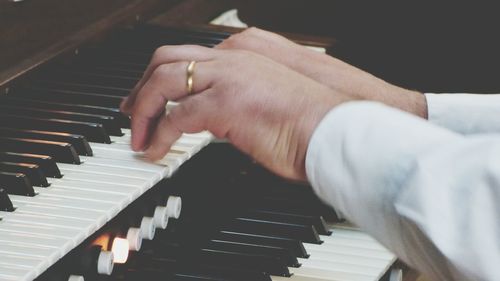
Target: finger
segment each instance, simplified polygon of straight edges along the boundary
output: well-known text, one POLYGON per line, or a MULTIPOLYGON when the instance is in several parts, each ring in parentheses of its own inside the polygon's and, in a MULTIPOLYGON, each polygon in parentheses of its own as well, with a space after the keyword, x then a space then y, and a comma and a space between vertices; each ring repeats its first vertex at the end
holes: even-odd
POLYGON ((213 101, 210 97, 210 89, 204 92, 187 98, 176 107, 172 109, 169 113, 162 116, 159 121, 155 131, 151 139, 150 145, 146 151, 146 156, 151 160, 155 161, 163 158, 177 139, 184 133, 196 133, 208 129, 209 123, 214 117, 214 112, 216 112, 216 107, 213 101))
POLYGON ((157 49, 154 53, 149 64, 142 77, 131 92, 129 96, 123 100, 120 106, 123 113, 130 114, 137 97, 137 95, 140 90, 149 79, 154 72, 160 65, 184 61, 190 61, 194 60, 199 62, 213 59, 216 55, 216 51, 210 48, 193 45, 185 45, 181 46, 163 46, 157 49))
MULTIPOLYGON (((178 62, 159 66, 153 73, 150 78, 137 95, 137 98, 132 111, 131 127, 132 131, 132 149, 136 151, 143 150, 148 143, 148 139, 152 132, 154 121, 163 113, 166 104, 168 100, 177 100, 187 96, 187 62, 178 62)), ((196 64, 193 76, 193 93, 198 93, 203 91, 210 87, 213 75, 211 74, 213 67, 210 62, 201 62, 196 64)))

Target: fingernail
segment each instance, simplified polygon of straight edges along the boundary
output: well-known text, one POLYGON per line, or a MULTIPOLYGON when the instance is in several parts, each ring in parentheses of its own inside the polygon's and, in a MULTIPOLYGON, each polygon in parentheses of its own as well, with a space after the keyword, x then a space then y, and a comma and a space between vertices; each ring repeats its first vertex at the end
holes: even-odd
POLYGON ((148 147, 150 148, 147 148, 144 152, 145 157, 150 160, 155 160, 153 159, 154 153, 154 149, 152 147, 148 147))

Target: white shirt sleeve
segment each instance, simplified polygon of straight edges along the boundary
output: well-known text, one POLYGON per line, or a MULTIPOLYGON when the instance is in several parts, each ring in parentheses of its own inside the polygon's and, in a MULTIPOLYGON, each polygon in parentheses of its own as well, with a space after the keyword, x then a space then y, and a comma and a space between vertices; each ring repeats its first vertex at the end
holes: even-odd
POLYGON ((350 102, 335 108, 327 114, 316 129, 310 141, 306 158, 306 171, 309 180, 318 195, 341 212, 351 221, 372 235, 404 261, 434 280, 497 280, 500 275, 500 135, 463 136, 439 127, 406 113, 372 102, 350 102))
POLYGON ((467 134, 490 133, 495 132, 500 133, 500 94, 433 94, 429 93, 425 94, 428 107, 428 118, 430 122, 462 134, 467 134))

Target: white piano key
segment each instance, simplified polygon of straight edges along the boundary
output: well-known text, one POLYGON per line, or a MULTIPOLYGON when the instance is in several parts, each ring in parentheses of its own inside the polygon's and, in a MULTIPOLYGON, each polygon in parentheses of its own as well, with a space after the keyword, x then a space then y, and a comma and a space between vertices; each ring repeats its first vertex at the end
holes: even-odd
POLYGON ((36 273, 41 273, 39 268, 41 268, 49 266, 49 263, 42 258, 41 257, 37 257, 23 256, 15 254, 4 254, 0 260, 0 265, 7 266, 31 269, 35 269, 36 273))
POLYGON ((105 183, 129 186, 140 187, 144 190, 149 189, 152 185, 152 183, 148 181, 140 179, 132 178, 117 177, 112 175, 99 174, 95 174, 77 171, 69 171, 65 170, 63 179, 48 179, 49 182, 54 182, 68 180, 79 180, 89 182, 101 183, 105 183))
POLYGON ((110 136, 110 141, 111 139, 112 143, 121 144, 125 144, 130 145, 130 137, 127 135, 123 135, 125 136, 110 136))
POLYGON ((307 252, 311 255, 308 260, 319 261, 336 261, 348 264, 364 266, 371 267, 382 268, 392 261, 392 259, 382 259, 363 257, 358 255, 335 253, 319 251, 311 251, 313 250, 307 252))
POLYGON ((36 226, 36 225, 52 227, 55 227, 59 229, 64 229, 69 231, 73 231, 73 235, 76 239, 85 238, 97 230, 97 226, 93 223, 86 220, 71 218, 51 217, 53 216, 38 214, 30 214, 20 213, 14 212, 16 213, 8 213, 8 215, 3 215, 3 222, 24 224, 36 226))
POLYGON ((22 233, 10 232, 7 228, 7 230, 0 227, 0 243, 3 244, 5 243, 10 244, 12 243, 30 246, 35 246, 51 248, 56 250, 60 250, 67 251, 71 248, 64 249, 65 243, 69 240, 61 240, 60 238, 51 236, 42 236, 37 233, 22 233))
POLYGON ((77 208, 44 204, 35 204, 31 202, 13 201, 15 205, 16 209, 15 214, 38 214, 46 216, 58 217, 65 218, 73 218, 87 221, 95 225, 96 230, 97 229, 103 226, 111 217, 106 212, 89 209, 77 208))
POLYGON ((214 136, 208 131, 201 131, 203 132, 195 133, 186 133, 182 135, 185 136, 197 138, 204 139, 210 141, 214 139, 214 136))
MULTIPOLYGON (((94 151, 98 150, 117 151, 130 153, 131 151, 130 146, 127 144, 111 144, 91 143, 91 146, 94 151)), ((180 157, 184 159, 184 161, 190 158, 195 152, 195 150, 188 147, 180 146, 174 144, 168 153, 169 155, 180 157)))
POLYGON ((70 243, 72 247, 76 246, 76 243, 81 242, 79 231, 74 229, 64 228, 59 227, 55 226, 43 225, 38 225, 14 222, 2 221, 0 224, 0 232, 22 233, 27 234, 35 233, 39 236, 44 237, 50 237, 59 238, 62 244, 70 243))
POLYGON ((343 228, 334 226, 329 229, 334 233, 336 237, 345 237, 353 240, 355 239, 373 242, 378 243, 376 240, 367 234, 362 232, 358 230, 343 228))
POLYGON ((51 248, 39 246, 30 245, 22 244, 11 243, 5 244, 0 245, 0 255, 6 255, 10 254, 18 256, 22 256, 39 258, 50 259, 58 259, 57 254, 54 254, 54 250, 51 248))
POLYGON ((53 187, 48 191, 44 191, 38 188, 34 189, 40 194, 34 197, 40 196, 55 197, 67 199, 80 199, 80 202, 84 204, 88 202, 88 206, 95 205, 107 205, 107 213, 111 216, 116 215, 130 200, 128 196, 117 194, 109 194, 105 197, 98 197, 95 192, 90 192, 82 190, 75 190, 64 188, 53 187))
POLYGON ((55 217, 68 218, 83 220, 94 222, 101 219, 104 215, 100 212, 96 212, 92 210, 86 210, 67 208, 58 207, 50 206, 42 206, 31 204, 27 204, 22 206, 16 205, 17 208, 15 214, 37 214, 55 217))
POLYGON ((169 175, 168 168, 164 166, 156 164, 143 161, 127 161, 121 160, 107 159, 101 158, 80 156, 80 159, 85 163, 98 166, 110 167, 123 168, 134 170, 146 171, 150 172, 157 173, 163 178, 169 175))
POLYGON ((377 258, 389 260, 392 259, 393 255, 387 252, 380 251, 374 250, 351 247, 340 245, 332 245, 324 244, 320 245, 312 244, 304 244, 305 249, 308 251, 313 250, 331 253, 338 253, 351 254, 366 257, 377 258))
POLYGON ((80 165, 72 165, 68 164, 58 163, 58 166, 62 173, 65 174, 69 171, 96 174, 109 175, 127 178, 134 178, 148 181, 152 184, 162 178, 161 174, 154 172, 150 172, 132 169, 127 168, 107 167, 108 166, 93 165, 88 163, 84 163, 80 165))
MULTIPOLYGON (((202 138, 211 140, 212 138, 213 140, 213 135, 208 131, 200 131, 202 132, 194 133, 185 133, 184 135, 188 136, 192 136, 202 138)), ((125 135, 122 137, 130 137, 132 133, 131 134, 131 130, 126 128, 122 128, 122 133, 125 135)), ((169 104, 168 106, 170 106, 169 104)))
POLYGON ((37 276, 41 274, 51 265, 48 260, 44 257, 37 257, 25 256, 14 254, 3 254, 0 260, 0 266, 7 266, 11 268, 15 267, 22 269, 27 269, 33 274, 37 276))
POLYGON ((132 134, 131 131, 131 129, 123 128, 122 127, 123 138, 128 137, 130 138, 132 134))
POLYGON ((42 188, 34 187, 35 192, 39 194, 46 193, 47 195, 50 194, 50 196, 57 196, 61 197, 86 199, 90 201, 109 202, 111 207, 114 203, 119 204, 123 204, 129 202, 129 197, 125 194, 106 192, 101 193, 94 190, 74 189, 68 188, 64 186, 55 185, 50 188, 42 188))
POLYGON ((124 195, 129 197, 133 199, 137 198, 139 195, 143 193, 144 188, 139 186, 123 185, 106 183, 102 183, 90 182, 83 180, 69 180, 64 178, 51 181, 52 186, 46 190, 50 190, 57 187, 72 189, 85 190, 98 193, 114 193, 124 195))
POLYGON ((333 236, 325 236, 321 235, 320 237, 322 241, 324 241, 325 246, 326 245, 341 245, 354 247, 374 250, 377 251, 387 252, 387 251, 384 247, 379 244, 372 241, 367 240, 353 239, 346 237, 338 236, 334 234, 331 235, 333 236))
MULTIPOLYGON (((92 148, 96 147, 114 150, 126 151, 127 152, 131 151, 130 145, 128 144, 116 143, 110 145, 108 144, 94 143, 90 143, 92 148)), ((193 148, 197 146, 192 144, 190 145, 183 143, 183 145, 178 145, 176 141, 172 146, 170 150, 170 153, 179 154, 183 154, 185 153, 190 154, 193 148)))
MULTIPOLYGON (((317 277, 300 276, 294 275, 290 277, 272 276, 271 275, 271 280, 274 281, 324 281, 329 280, 331 279, 315 278, 317 277)), ((344 280, 337 280, 340 281, 346 281, 344 280)))
POLYGON ((14 195, 9 195, 10 199, 12 200, 13 204, 17 204, 22 205, 29 204, 45 206, 51 206, 58 207, 71 208, 85 210, 90 210, 106 214, 110 212, 111 203, 107 202, 101 202, 90 200, 78 198, 71 198, 52 196, 42 193, 34 197, 30 197, 14 195))
POLYGON ((12 266, 10 265, 0 265, 0 280, 5 281, 10 281, 31 280, 35 278, 36 276, 35 272, 25 268, 12 266))
POLYGON ((327 260, 303 259, 299 258, 298 260, 302 265, 302 267, 307 268, 315 269, 332 270, 339 271, 349 273, 357 273, 370 276, 376 276, 380 273, 381 267, 375 267, 365 266, 358 264, 351 264, 329 259, 327 260))
POLYGON ((329 270, 303 267, 298 268, 291 268, 290 271, 298 277, 310 277, 317 278, 321 280, 358 281, 377 281, 376 276, 357 273, 352 273, 340 271, 337 271, 333 269, 329 270))
MULTIPOLYGON (((202 147, 206 145, 210 142, 211 138, 211 134, 183 134, 175 143, 175 145, 193 147, 202 147)), ((110 137, 114 145, 115 144, 127 145, 130 146, 131 144, 131 138, 127 135, 120 137, 114 137, 112 136, 110 137)))
MULTIPOLYGON (((93 148, 95 158, 100 158, 118 160, 122 160, 130 162, 139 161, 147 161, 142 153, 138 153, 131 151, 109 150, 99 147, 93 148)), ((173 173, 181 164, 187 160, 187 157, 182 155, 178 156, 177 155, 167 154, 164 159, 156 164, 167 165, 170 169, 170 173, 173 173)))

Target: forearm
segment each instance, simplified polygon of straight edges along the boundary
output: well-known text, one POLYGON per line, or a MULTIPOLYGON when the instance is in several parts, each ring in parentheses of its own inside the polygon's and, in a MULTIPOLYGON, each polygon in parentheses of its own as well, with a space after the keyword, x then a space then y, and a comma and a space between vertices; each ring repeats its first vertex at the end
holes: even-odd
POLYGON ((426 98, 423 94, 416 91, 408 90, 388 83, 370 74, 344 62, 336 58, 304 48, 297 45, 297 50, 294 52, 301 55, 296 56, 303 59, 291 59, 291 62, 281 62, 291 64, 292 68, 337 91, 343 92, 352 97, 359 100, 377 101, 398 109, 411 113, 422 118, 427 119, 427 105, 426 98))

